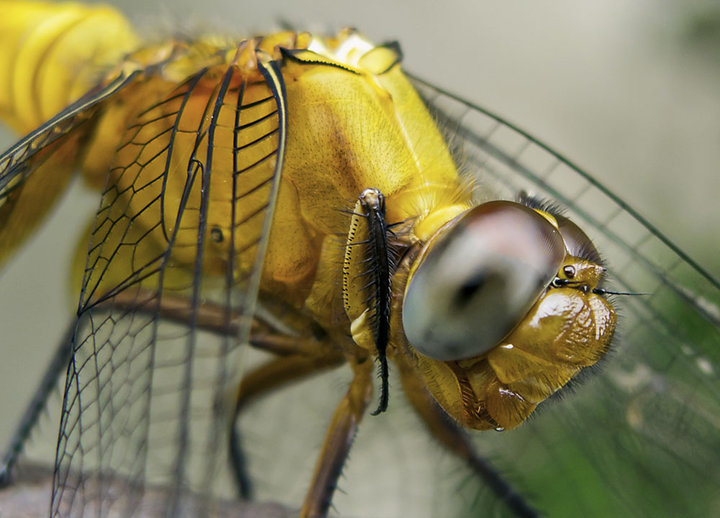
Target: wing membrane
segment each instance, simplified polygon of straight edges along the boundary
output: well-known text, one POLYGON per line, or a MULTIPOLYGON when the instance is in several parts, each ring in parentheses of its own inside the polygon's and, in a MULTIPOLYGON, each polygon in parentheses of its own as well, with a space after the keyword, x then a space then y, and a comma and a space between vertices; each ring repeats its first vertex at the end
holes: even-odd
POLYGON ((196 515, 206 499, 223 493, 216 481, 232 404, 240 370, 242 345, 247 342, 282 164, 285 135, 284 87, 275 62, 260 65, 267 82, 247 84, 239 67, 223 65, 202 70, 140 114, 124 135, 95 222, 84 277, 72 359, 68 372, 57 457, 52 510, 53 516, 133 514, 146 508, 151 493, 155 492, 153 513, 171 516, 196 515), (207 308, 235 334, 208 335, 207 308), (113 497, 122 485, 122 498, 113 497), (191 499, 190 494, 209 496, 191 499))
POLYGON ((135 71, 127 74, 122 73, 105 85, 100 85, 70 105, 57 115, 24 137, 0 156, 0 200, 6 198, 11 191, 25 180, 33 171, 31 159, 43 150, 61 138, 67 135, 92 117, 94 110, 101 102, 115 94, 131 82, 139 75, 141 71, 135 71))
POLYGON ((0 251, 0 261, 5 258, 25 239, 48 212, 65 188, 75 167, 86 128, 104 101, 113 96, 139 76, 139 71, 123 73, 106 84, 96 87, 57 115, 23 138, 0 156, 0 251))
MULTIPOLYGON (((614 297, 620 312, 619 335, 610 356, 599 369, 603 372, 586 380, 582 389, 561 404, 546 404, 532 422, 510 433, 483 435, 480 446, 539 509, 553 516, 660 515, 708 516, 719 512, 716 490, 720 485, 720 379, 716 370, 720 362, 720 284, 625 203, 582 170, 529 135, 495 115, 416 79, 416 85, 446 131, 464 169, 484 188, 489 188, 512 200, 521 189, 543 198, 555 200, 568 209, 566 214, 585 230, 608 260, 611 289, 648 295, 614 297)), ((486 509, 495 505, 489 493, 479 505, 486 509)))

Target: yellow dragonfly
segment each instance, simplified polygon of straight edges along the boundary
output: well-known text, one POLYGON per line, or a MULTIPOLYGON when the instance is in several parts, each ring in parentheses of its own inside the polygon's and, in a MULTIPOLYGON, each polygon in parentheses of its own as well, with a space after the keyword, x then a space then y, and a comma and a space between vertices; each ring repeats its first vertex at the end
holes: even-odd
MULTIPOLYGON (((384 419, 402 393, 437 440, 467 465, 480 484, 474 503, 479 511, 506 514, 710 514, 717 505, 720 388, 713 373, 720 353, 719 284, 618 198, 562 156, 501 118, 403 72, 397 45, 374 45, 352 30, 327 38, 289 31, 246 40, 211 37, 143 44, 117 11, 71 4, 1 3, 8 28, 2 51, 8 84, 1 111, 5 120, 25 137, 0 157, 0 257, 5 258, 33 231, 77 168, 102 195, 97 215, 80 247, 73 274, 80 291, 77 318, 57 359, 67 370, 51 507, 53 516, 140 514, 151 494, 162 515, 207 514, 217 498, 252 494, 252 437, 236 424, 271 391, 335 367, 350 365, 350 385, 337 391, 338 402, 307 488, 301 514, 326 515, 360 421, 384 419), (601 359, 605 366, 567 402, 542 403, 573 385, 601 359), (247 343, 270 355, 259 365, 247 365, 247 343), (623 312, 616 353, 606 356, 616 325, 616 305, 623 312), (472 439, 461 427, 487 431, 472 439), (377 417, 363 416, 373 403, 377 417), (607 271, 600 253, 612 259, 607 271), (222 485, 233 475, 236 488, 222 485), (490 195, 514 201, 489 201, 490 195)), ((280 419, 264 425, 293 436, 293 424, 280 419)), ((380 441, 402 441, 388 433, 380 441)))

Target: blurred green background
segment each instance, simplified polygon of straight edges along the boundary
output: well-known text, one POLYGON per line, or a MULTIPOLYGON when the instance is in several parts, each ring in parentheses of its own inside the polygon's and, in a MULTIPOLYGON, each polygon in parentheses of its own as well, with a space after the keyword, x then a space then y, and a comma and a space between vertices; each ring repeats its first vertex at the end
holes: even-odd
MULTIPOLYGON (((574 160, 627 201, 716 276, 720 273, 720 201, 720 6, 711 1, 624 1, 584 2, 565 0, 552 2, 448 1, 443 3, 424 1, 299 1, 293 2, 208 0, 151 2, 137 0, 108 2, 119 6, 148 38, 159 39, 176 33, 221 32, 240 36, 270 31, 283 22, 311 31, 332 32, 344 26, 355 26, 375 41, 398 40, 403 47, 407 69, 504 116, 574 160)), ((0 274, 0 443, 5 443, 74 307, 68 293, 67 272, 74 247, 97 203, 97 197, 76 185, 50 223, 0 274)), ((59 401, 55 396, 52 408, 33 444, 33 456, 52 462, 59 401)), ((6 148, 13 140, 8 133, 2 141, 6 148)))

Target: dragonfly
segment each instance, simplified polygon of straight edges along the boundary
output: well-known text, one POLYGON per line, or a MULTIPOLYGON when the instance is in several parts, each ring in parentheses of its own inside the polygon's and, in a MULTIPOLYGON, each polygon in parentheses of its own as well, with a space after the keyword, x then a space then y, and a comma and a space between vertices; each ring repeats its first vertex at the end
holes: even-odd
MULTIPOLYGON (((100 189, 103 198, 74 273, 81 290, 77 321, 67 336, 72 348, 65 390, 53 495, 53 515, 105 514, 115 507, 130 516, 153 487, 163 487, 164 514, 192 513, 188 490, 205 505, 220 491, 217 471, 226 453, 240 469, 253 449, 250 434, 237 432, 232 421, 271 389, 346 363, 330 342, 353 343, 355 374, 334 416, 323 450, 341 451, 336 464, 318 464, 304 514, 325 514, 347 452, 336 442, 351 438, 360 420, 381 420, 395 408, 399 385, 440 441, 465 459, 480 482, 471 501, 481 514, 711 514, 716 507, 718 432, 718 282, 612 193, 573 164, 509 122, 413 76, 393 99, 405 110, 419 92, 422 138, 407 128, 432 154, 415 158, 439 176, 435 185, 385 166, 384 157, 363 151, 377 173, 363 188, 328 189, 335 179, 301 174, 300 169, 344 168, 381 129, 359 125, 324 133, 343 140, 342 144, 308 141, 329 120, 313 111, 303 119, 293 82, 313 81, 299 70, 330 71, 342 77, 370 69, 382 92, 405 84, 396 45, 374 46, 351 31, 329 39, 282 32, 262 39, 231 41, 216 37, 142 46, 116 12, 104 11, 108 39, 128 46, 98 44, 92 69, 108 63, 103 81, 93 85, 80 68, 64 73, 68 92, 59 94, 53 80, 42 109, 12 111, 6 118, 19 131, 31 132, 3 155, 1 181, 6 232, 3 253, 9 254, 27 236, 80 162, 88 183, 100 189), (539 234, 576 252, 548 260, 541 296, 570 286, 579 263, 565 264, 565 256, 582 257, 599 267, 598 249, 607 258, 608 287, 593 286, 597 300, 610 298, 621 310, 620 330, 609 355, 604 355, 615 322, 598 327, 592 364, 603 355, 599 372, 580 383, 571 375, 578 394, 506 415, 485 408, 471 427, 497 429, 468 436, 457 428, 452 395, 422 377, 432 371, 442 380, 448 360, 457 369, 475 366, 463 351, 433 351, 430 339, 453 314, 440 304, 446 293, 432 283, 453 268, 410 269, 418 254, 425 254, 429 265, 443 261, 421 246, 449 221, 485 212, 521 214, 539 234), (445 213, 421 219, 397 199, 431 187, 431 198, 445 213), (222 171, 247 172, 240 185, 243 204, 220 199, 222 171), (376 358, 380 358, 378 417, 362 417, 370 402, 369 386, 376 358), (240 372, 249 343, 274 354, 269 363, 240 372), (392 347, 406 338, 417 347, 422 367, 402 361, 392 347), (490 196, 513 200, 526 191, 522 203, 479 203, 490 196), (180 170, 183 175, 158 174, 154 165, 165 158, 161 171, 180 170), (257 130, 247 142, 232 141, 243 138, 240 127, 257 130), (406 318, 403 305, 418 309, 419 319, 406 318), (460 168, 462 182, 442 175, 460 168), (312 319, 302 307, 306 300, 314 301, 312 319), (299 227, 297 213, 317 226, 299 227), (393 189, 396 177, 410 185, 393 189), (425 285, 408 283, 410 272, 425 285), (378 329, 407 335, 382 336, 378 329), (219 153, 225 147, 247 153, 219 153)), ((338 80, 328 89, 326 76, 311 89, 311 105, 335 107, 347 122, 347 97, 362 90, 338 80)), ((241 493, 250 494, 252 469, 234 470, 241 493)), ((72 8, 88 16, 83 7, 71 6, 54 29, 66 35, 72 8)), ((471 300, 485 279, 463 284, 463 298, 471 300)), ((523 331, 523 326, 500 329, 490 345, 523 331)), ((500 321, 510 309, 484 306, 481 311, 500 321)), ((553 400, 566 395, 569 389, 552 385, 553 400)), ((380 441, 398 441, 387 433, 380 441)))

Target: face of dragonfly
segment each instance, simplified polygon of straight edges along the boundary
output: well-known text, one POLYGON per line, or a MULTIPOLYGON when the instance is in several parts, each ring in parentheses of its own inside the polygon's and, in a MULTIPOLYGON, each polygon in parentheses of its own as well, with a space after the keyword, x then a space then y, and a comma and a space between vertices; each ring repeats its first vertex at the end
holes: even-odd
MULTIPOLYGON (((702 514, 702 509, 715 506, 712 486, 717 483, 717 469, 706 463, 717 446, 717 406, 712 395, 719 388, 713 379, 718 358, 717 284, 699 274, 690 274, 687 265, 638 222, 634 222, 613 197, 590 183, 579 182, 567 193, 567 164, 505 127, 471 110, 465 116, 474 122, 460 123, 468 160, 513 190, 524 189, 546 194, 569 208, 567 215, 584 228, 609 262, 608 282, 615 290, 645 295, 612 298, 619 312, 619 333, 614 347, 597 375, 590 378, 569 400, 542 408, 539 415, 507 442, 493 433, 488 439, 488 449, 518 447, 507 459, 531 469, 520 468, 530 485, 546 481, 538 491, 551 499, 559 479, 566 480, 579 493, 587 490, 596 495, 571 505, 566 486, 561 492, 566 500, 556 508, 559 515, 582 507, 601 514, 612 508, 633 514, 656 508, 660 514, 669 512, 667 507, 655 506, 660 500, 681 510, 702 514), (646 490, 653 493, 653 499, 637 497, 646 490), (655 492, 660 491, 673 495, 669 502, 655 492), (685 485, 690 477, 696 480, 690 492, 685 485), (701 473, 710 474, 711 484, 707 486, 701 473)), ((460 107, 442 97, 438 102, 447 104, 448 113, 460 107)))
MULTIPOLYGON (((697 505, 698 513, 712 505, 712 486, 716 481, 718 388, 712 377, 717 360, 717 335, 702 317, 703 311, 712 318, 716 290, 693 271, 673 273, 674 255, 647 234, 645 229, 622 220, 627 213, 621 210, 612 230, 604 223, 616 211, 616 204, 593 186, 588 188, 562 163, 554 167, 555 159, 506 127, 442 96, 434 98, 448 104, 451 121, 463 121, 461 127, 449 122, 445 124, 464 153, 466 164, 506 198, 513 198, 522 188, 570 207, 570 214, 587 232, 609 261, 613 289, 655 294, 648 297, 622 298, 618 303, 622 316, 616 349, 600 374, 587 381, 578 394, 543 411, 528 427, 509 434, 487 434, 477 438, 482 450, 528 494, 539 495, 540 503, 558 514, 571 514, 579 509, 600 515, 620 509, 667 511, 668 501, 680 511, 697 505), (539 180, 522 178, 526 170, 550 172, 539 180), (702 299, 694 295, 704 287, 708 291, 702 299)), ((377 459, 368 472, 384 470, 387 465, 407 463, 417 450, 403 445, 403 456, 377 459)), ((476 494, 469 491, 466 501, 473 502, 479 493, 479 508, 502 509, 482 488, 476 494)), ((295 417, 301 421, 322 422, 327 414, 311 410, 295 417)), ((419 481, 416 487, 397 486, 406 494, 427 493, 428 482, 419 481)), ((343 485, 349 493, 366 483, 367 474, 343 485)), ((394 443, 383 433, 375 431, 375 443, 394 443)), ((353 463, 365 454, 371 456, 370 448, 353 453, 353 463)), ((423 450, 426 444, 410 438, 407 443, 423 450)), ((464 477, 458 474, 450 485, 456 490, 464 477)), ((365 437, 373 438, 372 428, 358 439, 360 448, 365 437)), ((319 441, 323 431, 321 423, 313 429, 319 441)), ((260 462, 266 464, 276 462, 261 453, 260 462)), ((400 429, 405 433, 408 416, 400 429)))

